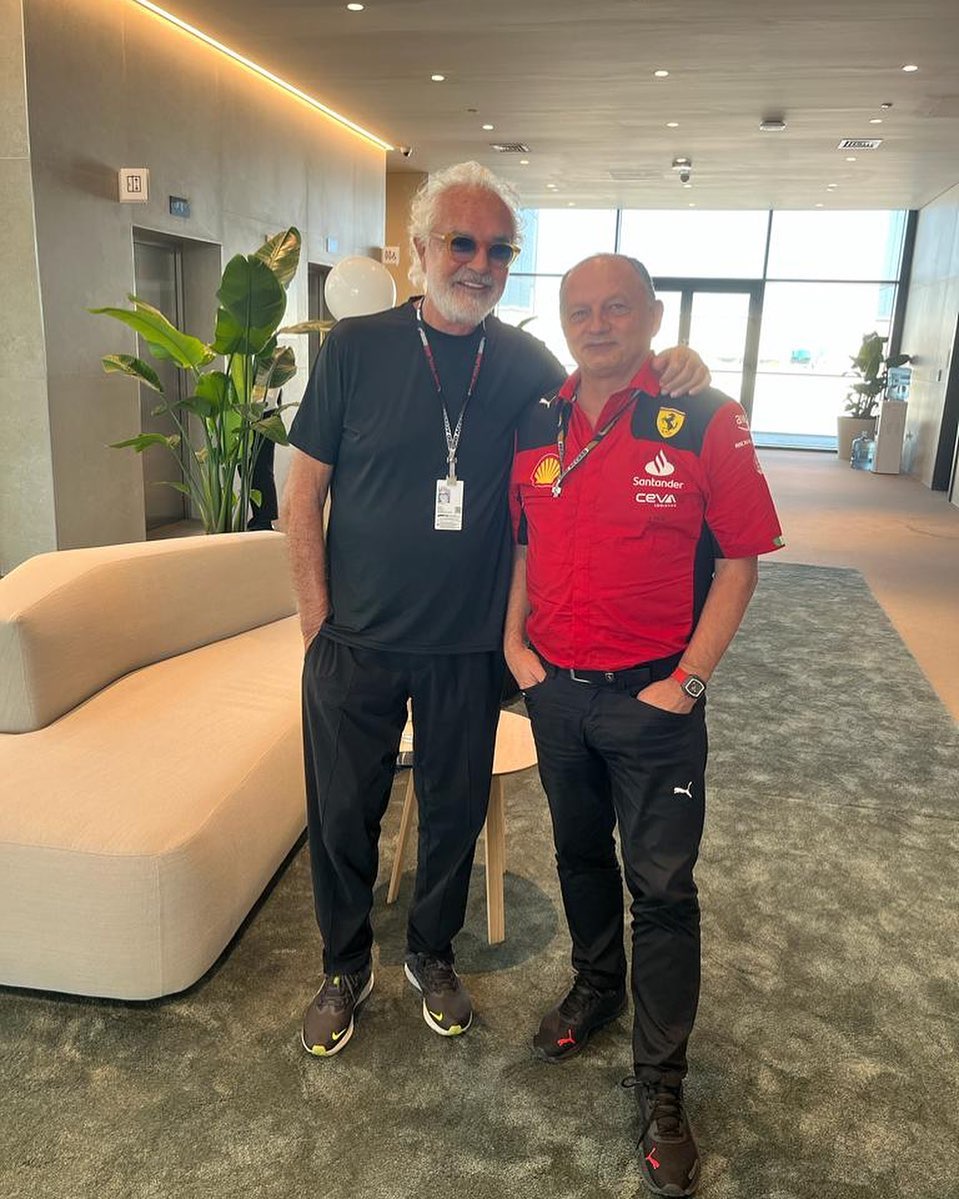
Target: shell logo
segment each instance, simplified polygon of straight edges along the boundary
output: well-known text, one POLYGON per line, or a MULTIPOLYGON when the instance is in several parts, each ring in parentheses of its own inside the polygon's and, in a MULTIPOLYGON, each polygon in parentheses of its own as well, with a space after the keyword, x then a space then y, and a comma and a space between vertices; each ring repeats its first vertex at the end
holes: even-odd
POLYGON ((561 473, 561 465, 557 456, 553 453, 545 455, 539 462, 532 473, 532 483, 538 486, 551 487, 561 473))

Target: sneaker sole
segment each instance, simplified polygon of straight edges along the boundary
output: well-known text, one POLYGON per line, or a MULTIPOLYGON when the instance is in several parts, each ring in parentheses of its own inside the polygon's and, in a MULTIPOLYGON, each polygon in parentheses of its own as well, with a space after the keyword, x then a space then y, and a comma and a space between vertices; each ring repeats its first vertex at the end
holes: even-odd
MULTIPOLYGON (((432 1017, 424 997, 422 1005, 422 1015, 425 1022, 431 1030, 442 1036, 449 1037, 461 1035, 467 1031, 471 1025, 473 1016, 472 1010, 468 1019, 464 1025, 454 1025, 448 1029, 437 1023, 432 1017)), ((418 993, 422 994, 422 988, 407 964, 404 964, 404 972, 409 982, 418 993)))
POLYGON ((575 1056, 585 1048, 593 1034, 600 1031, 619 1018, 627 1008, 627 1001, 624 996, 622 1004, 618 1010, 599 1024, 592 1027, 585 1035, 582 1040, 564 1052, 557 1054, 550 1054, 542 1048, 534 1045, 533 1050, 534 1056, 548 1064, 557 1065, 575 1056))
POLYGON ((374 984, 374 976, 371 970, 370 978, 358 997, 354 1005, 354 1018, 347 1027, 343 1036, 330 1048, 321 1045, 312 1047, 307 1044, 301 1026, 301 1043, 304 1049, 312 1056, 327 1058, 335 1055, 343 1049, 351 1039, 355 1028, 355 1013, 370 995, 374 984))

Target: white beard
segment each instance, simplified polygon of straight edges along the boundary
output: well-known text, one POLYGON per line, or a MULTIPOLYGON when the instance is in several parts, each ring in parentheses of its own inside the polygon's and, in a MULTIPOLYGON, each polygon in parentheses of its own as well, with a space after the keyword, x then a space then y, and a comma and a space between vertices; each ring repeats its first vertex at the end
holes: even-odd
POLYGON ((492 274, 481 274, 464 267, 448 279, 431 279, 428 274, 426 293, 434 307, 447 322, 459 325, 478 325, 492 310, 499 299, 505 286, 505 278, 498 288, 492 274), (455 285, 463 281, 479 283, 490 289, 474 295, 468 290, 455 285))

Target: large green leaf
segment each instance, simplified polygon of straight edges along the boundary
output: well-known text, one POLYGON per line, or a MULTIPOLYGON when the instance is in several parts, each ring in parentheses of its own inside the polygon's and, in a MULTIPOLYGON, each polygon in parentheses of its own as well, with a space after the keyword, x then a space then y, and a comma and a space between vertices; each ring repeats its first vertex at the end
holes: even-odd
POLYGON ((215 355, 202 341, 180 331, 158 310, 130 295, 134 310, 109 307, 90 309, 91 313, 108 315, 127 325, 143 337, 153 355, 161 359, 170 359, 183 368, 195 369, 210 362, 215 355))
POLYGON ((286 428, 278 412, 263 420, 258 421, 253 424, 254 430, 266 439, 281 445, 289 444, 286 428))
POLYGON ((258 354, 274 334, 282 318, 286 305, 286 294, 275 274, 265 263, 253 255, 247 256, 237 255, 227 264, 217 295, 221 305, 217 314, 214 350, 222 354, 258 354))
POLYGON ((301 235, 297 228, 291 227, 272 237, 255 252, 255 256, 266 264, 273 272, 283 287, 287 288, 295 275, 298 267, 301 245, 301 235))
POLYGON ((115 443, 110 443, 110 448, 134 448, 137 453, 141 453, 150 446, 161 445, 173 451, 180 445, 180 435, 165 435, 157 433, 141 433, 132 438, 115 443))
POLYGON ((198 395, 194 394, 171 403, 168 407, 172 410, 189 412, 203 420, 207 420, 215 415, 216 409, 209 401, 198 395))
POLYGON ((297 368, 293 349, 288 346, 274 348, 273 353, 269 359, 258 358, 255 382, 256 386, 265 390, 279 388, 295 376, 297 368))
POLYGON ((219 411, 226 407, 231 407, 236 401, 236 394, 234 390, 232 381, 228 375, 221 371, 210 371, 201 376, 197 381, 195 390, 198 397, 209 405, 213 411, 219 411))
POLYGON ((277 329, 279 334, 306 334, 313 333, 326 334, 333 328, 336 322, 332 320, 309 320, 277 329))
POLYGON ((122 354, 104 356, 101 360, 105 373, 121 373, 135 378, 140 382, 161 394, 165 393, 158 375, 148 364, 138 357, 122 354))

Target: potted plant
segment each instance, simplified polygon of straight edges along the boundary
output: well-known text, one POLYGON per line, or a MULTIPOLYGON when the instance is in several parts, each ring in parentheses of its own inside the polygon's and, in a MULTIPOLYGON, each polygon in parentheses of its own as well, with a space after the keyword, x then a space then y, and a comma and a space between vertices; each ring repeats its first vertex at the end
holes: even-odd
POLYGON ((307 322, 284 329, 279 328, 287 303, 286 290, 298 267, 301 243, 299 231, 293 226, 269 239, 251 255, 236 255, 227 265, 220 280, 214 341, 210 344, 177 329, 160 311, 131 295, 132 309, 107 307, 89 310, 115 318, 139 333, 154 358, 171 360, 189 374, 188 396, 176 400, 166 397, 156 372, 145 360, 126 354, 110 354, 101 359, 105 372, 126 374, 163 396, 152 415, 169 414, 177 428, 177 434, 141 433, 112 445, 141 453, 153 444, 168 448, 177 466, 177 477, 167 484, 191 499, 207 533, 242 531, 246 526, 251 500, 259 505, 262 497, 252 487, 253 467, 264 441, 289 444, 281 412, 294 404, 270 403, 269 394, 295 376, 296 364, 292 347, 278 345, 277 333, 299 333, 326 326, 323 322, 307 322))
POLYGON ((851 359, 851 371, 858 379, 847 393, 845 407, 846 415, 837 417, 838 456, 842 460, 849 460, 853 441, 860 433, 874 434, 876 426, 876 409, 879 401, 885 393, 888 380, 888 370, 910 361, 910 355, 902 354, 887 357, 883 357, 883 346, 887 338, 881 337, 876 331, 864 335, 857 355, 851 359))

